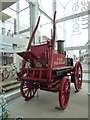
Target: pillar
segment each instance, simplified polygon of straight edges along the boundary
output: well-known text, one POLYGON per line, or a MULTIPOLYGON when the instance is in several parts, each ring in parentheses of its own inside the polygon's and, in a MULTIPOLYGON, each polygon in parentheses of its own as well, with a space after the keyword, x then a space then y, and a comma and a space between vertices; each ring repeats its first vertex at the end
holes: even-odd
MULTIPOLYGON (((0 51, 0 65, 2 65, 2 53, 0 51)), ((0 0, 0 11, 2 11, 2 2, 0 0)), ((0 27, 1 25, 0 30, 0 34, 2 34, 2 22, 0 24, 1 24, 0 27)), ((0 19, 2 19, 2 14, 0 14, 0 19)), ((2 45, 2 41, 1 39, 1 43, 2 45)))
MULTIPOLYGON (((38 20, 38 16, 39 18, 38 13, 38 1, 35 1, 34 5, 32 4, 30 4, 30 36, 31 36, 35 27, 38 20)), ((38 28, 35 34, 35 37, 33 41, 33 43, 38 43, 39 41, 39 31, 38 28)))
MULTIPOLYGON (((89 120, 90 120, 90 113, 89 115, 90 111, 90 102, 89 104, 90 100, 90 85, 88 84, 88 96, 89 94, 88 99, 88 116, 89 120)), ((89 61, 88 68, 88 73, 90 70, 90 47, 88 47, 88 63, 89 61)), ((89 13, 88 18, 89 23, 87 24, 89 24, 88 33, 88 42, 90 39, 90 15, 89 13)), ((90 72, 88 75, 88 81, 89 79, 88 83, 90 82, 90 72)), ((88 9, 89 11, 90 9, 90 2, 89 0, 88 9)))
MULTIPOLYGON (((17 61, 16 63, 16 53, 13 53, 13 62, 16 66, 17 61)), ((17 44, 13 44, 13 49, 17 49, 17 44)))
POLYGON ((14 35, 16 35, 16 19, 14 17, 14 35))
MULTIPOLYGON (((18 39, 19 41, 19 0, 16 4, 16 12, 17 10, 16 15, 17 16, 16 23, 16 36, 18 39)), ((17 72, 20 72, 20 58, 17 54, 16 56, 16 62, 17 72)), ((18 43, 17 46, 18 48, 18 43)))

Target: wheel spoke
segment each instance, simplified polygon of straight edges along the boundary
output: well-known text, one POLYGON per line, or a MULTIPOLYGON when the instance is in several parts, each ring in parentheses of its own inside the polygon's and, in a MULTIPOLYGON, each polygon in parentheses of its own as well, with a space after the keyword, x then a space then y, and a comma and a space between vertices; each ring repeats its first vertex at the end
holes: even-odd
POLYGON ((30 91, 30 98, 32 96, 31 89, 30 91))
POLYGON ((79 81, 80 85, 82 82, 82 80, 80 78, 79 81))
POLYGON ((28 89, 27 98, 29 95, 29 91, 28 89))
POLYGON ((28 88, 26 85, 24 88, 23 86, 23 89, 28 88))
POLYGON ((24 82, 25 85, 27 85, 27 82, 24 82))
POLYGON ((65 103, 69 102, 67 100, 67 93, 65 96, 65 103))
POLYGON ((24 93, 26 94, 29 90, 27 89, 24 93))
POLYGON ((67 92, 68 86, 68 82, 66 80, 66 86, 65 87, 67 92))
POLYGON ((78 84, 78 77, 76 77, 76 84, 78 84))
POLYGON ((63 95, 62 98, 63 103, 65 106, 65 95, 63 95))

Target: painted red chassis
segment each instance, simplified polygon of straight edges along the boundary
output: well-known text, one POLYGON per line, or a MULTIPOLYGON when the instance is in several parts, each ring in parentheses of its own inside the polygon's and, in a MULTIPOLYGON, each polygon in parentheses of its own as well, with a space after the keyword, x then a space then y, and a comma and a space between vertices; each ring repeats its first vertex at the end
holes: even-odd
POLYGON ((40 19, 40 16, 39 18, 36 26, 33 32, 28 45, 26 52, 22 52, 18 53, 17 54, 23 58, 24 58, 23 62, 22 67, 19 74, 18 75, 18 80, 22 81, 21 86, 21 92, 24 98, 27 99, 31 99, 35 94, 37 90, 38 89, 50 91, 57 92, 59 92, 59 102, 61 109, 65 110, 68 104, 70 93, 70 80, 68 76, 71 76, 71 82, 75 84, 76 91, 80 91, 82 84, 82 67, 80 62, 77 62, 75 66, 65 66, 65 57, 64 55, 56 54, 54 53, 55 39, 55 19, 56 13, 55 11, 53 22, 53 39, 50 44, 49 40, 46 44, 36 45, 31 45, 33 39, 36 31, 38 27, 40 19), (36 64, 39 63, 43 66, 41 67, 36 67, 36 64), (26 67, 26 62, 30 62, 30 66, 28 67, 26 67))

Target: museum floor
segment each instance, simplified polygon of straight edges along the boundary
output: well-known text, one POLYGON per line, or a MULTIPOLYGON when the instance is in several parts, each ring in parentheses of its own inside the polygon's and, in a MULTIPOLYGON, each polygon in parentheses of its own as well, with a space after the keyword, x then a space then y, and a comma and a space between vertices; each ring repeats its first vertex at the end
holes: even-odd
MULTIPOLYGON (((7 108, 10 113, 10 118, 15 118, 19 116, 22 116, 24 118, 88 118, 88 94, 87 96, 89 85, 90 87, 90 67, 87 65, 83 64, 83 83, 81 91, 77 93, 75 93, 75 88, 72 82, 71 85, 71 92, 68 106, 66 110, 62 111, 59 109, 58 94, 58 93, 49 92, 43 91, 38 90, 38 98, 37 96, 37 92, 34 98, 26 102, 23 97, 22 97, 20 93, 20 89, 17 89, 13 91, 8 92, 3 94, 5 97, 5 98, 9 100, 7 108)), ((8 81, 4 81, 3 83, 7 82, 8 81)))
POLYGON ((34 98, 28 101, 25 101, 23 97, 21 97, 21 96, 15 99, 10 101, 8 104, 7 108, 10 112, 10 118, 15 118, 19 116, 22 116, 24 118, 88 118, 88 94, 87 96, 88 90, 88 85, 90 85, 90 82, 89 84, 85 83, 83 83, 82 90, 80 92, 76 93, 75 92, 74 86, 75 85, 71 84, 71 92, 68 106, 66 110, 62 111, 59 109, 55 109, 59 107, 58 98, 58 93, 57 93, 42 91, 39 90, 38 92, 38 96, 37 98, 37 93, 34 98))

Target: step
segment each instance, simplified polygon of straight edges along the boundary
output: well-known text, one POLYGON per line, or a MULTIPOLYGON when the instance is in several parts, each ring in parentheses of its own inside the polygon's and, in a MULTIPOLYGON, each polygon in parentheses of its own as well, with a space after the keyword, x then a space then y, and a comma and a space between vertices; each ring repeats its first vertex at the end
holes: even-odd
POLYGON ((10 81, 6 83, 3 83, 2 81, 2 87, 4 88, 8 86, 14 85, 18 83, 20 83, 20 82, 13 80, 15 81, 10 81))
POLYGON ((20 88, 20 83, 14 85, 8 86, 4 88, 3 89, 4 92, 8 92, 12 90, 14 90, 18 88, 20 88))
POLYGON ((21 94, 20 89, 15 89, 17 90, 13 90, 6 93, 4 93, 4 97, 6 98, 7 102, 8 102, 16 98, 21 96, 21 94))

